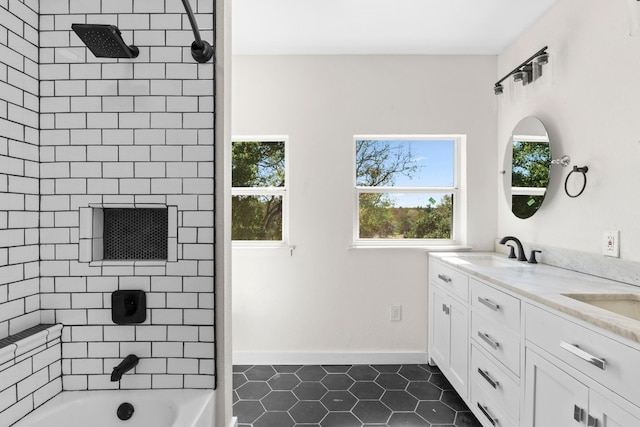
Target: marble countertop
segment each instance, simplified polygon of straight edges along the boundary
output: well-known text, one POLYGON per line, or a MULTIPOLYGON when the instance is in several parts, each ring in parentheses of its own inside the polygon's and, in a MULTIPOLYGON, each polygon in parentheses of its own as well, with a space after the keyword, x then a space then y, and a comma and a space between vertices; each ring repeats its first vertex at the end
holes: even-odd
POLYGON ((509 259, 501 254, 489 252, 441 252, 429 254, 430 256, 452 266, 456 267, 472 276, 577 318, 640 344, 640 321, 573 299, 562 294, 588 294, 609 295, 630 294, 640 299, 640 287, 556 267, 540 264, 530 264, 509 259), (479 265, 469 261, 470 257, 476 257, 482 264, 483 258, 496 260, 501 266, 479 265))

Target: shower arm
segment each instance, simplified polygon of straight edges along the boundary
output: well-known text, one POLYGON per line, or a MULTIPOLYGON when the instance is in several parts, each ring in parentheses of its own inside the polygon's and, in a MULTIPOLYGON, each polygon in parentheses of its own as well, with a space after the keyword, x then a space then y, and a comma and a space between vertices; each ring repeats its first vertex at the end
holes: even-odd
POLYGON ((189 2, 188 0, 182 0, 185 9, 192 28, 196 43, 198 47, 202 47, 203 42, 202 41, 197 23, 189 2))
POLYGON ((208 61, 213 55, 213 50, 211 46, 208 42, 202 40, 195 17, 188 0, 182 0, 182 2, 186 12, 192 28, 195 40, 191 47, 192 57, 198 62, 203 63, 208 61))

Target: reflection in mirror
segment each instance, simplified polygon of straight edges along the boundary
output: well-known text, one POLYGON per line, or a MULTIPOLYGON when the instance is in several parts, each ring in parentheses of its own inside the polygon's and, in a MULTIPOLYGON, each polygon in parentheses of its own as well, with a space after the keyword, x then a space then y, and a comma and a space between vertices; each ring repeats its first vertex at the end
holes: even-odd
POLYGON ((505 154, 505 195, 513 213, 519 218, 526 219, 535 214, 541 206, 544 199, 549 181, 549 177, 551 156, 550 143, 547 132, 542 122, 534 117, 528 117, 523 119, 515 126, 505 154))

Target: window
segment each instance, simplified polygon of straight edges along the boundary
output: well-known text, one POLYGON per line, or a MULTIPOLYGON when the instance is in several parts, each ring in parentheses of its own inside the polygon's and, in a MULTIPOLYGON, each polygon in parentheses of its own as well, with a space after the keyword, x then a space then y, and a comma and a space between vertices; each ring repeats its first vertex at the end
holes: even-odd
POLYGON ((245 243, 253 245, 265 245, 282 244, 286 241, 287 221, 286 215, 287 197, 287 169, 286 165, 287 137, 239 137, 233 139, 232 146, 232 239, 236 245, 245 243))
POLYGON ((460 183, 460 152, 464 137, 460 136, 355 136, 355 164, 356 222, 354 237, 357 244, 390 245, 451 245, 464 243, 462 233, 463 225, 460 183))

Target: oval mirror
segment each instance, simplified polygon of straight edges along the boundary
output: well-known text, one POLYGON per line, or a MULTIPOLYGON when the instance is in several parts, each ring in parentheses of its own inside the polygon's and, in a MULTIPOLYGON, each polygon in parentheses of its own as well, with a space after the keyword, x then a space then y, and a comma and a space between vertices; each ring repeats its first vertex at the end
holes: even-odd
POLYGON ((506 148, 504 170, 504 183, 505 195, 512 212, 519 218, 524 219, 529 218, 537 212, 543 203, 549 181, 550 171, 551 154, 549 137, 544 125, 540 120, 534 117, 525 117, 515 127, 506 148))

